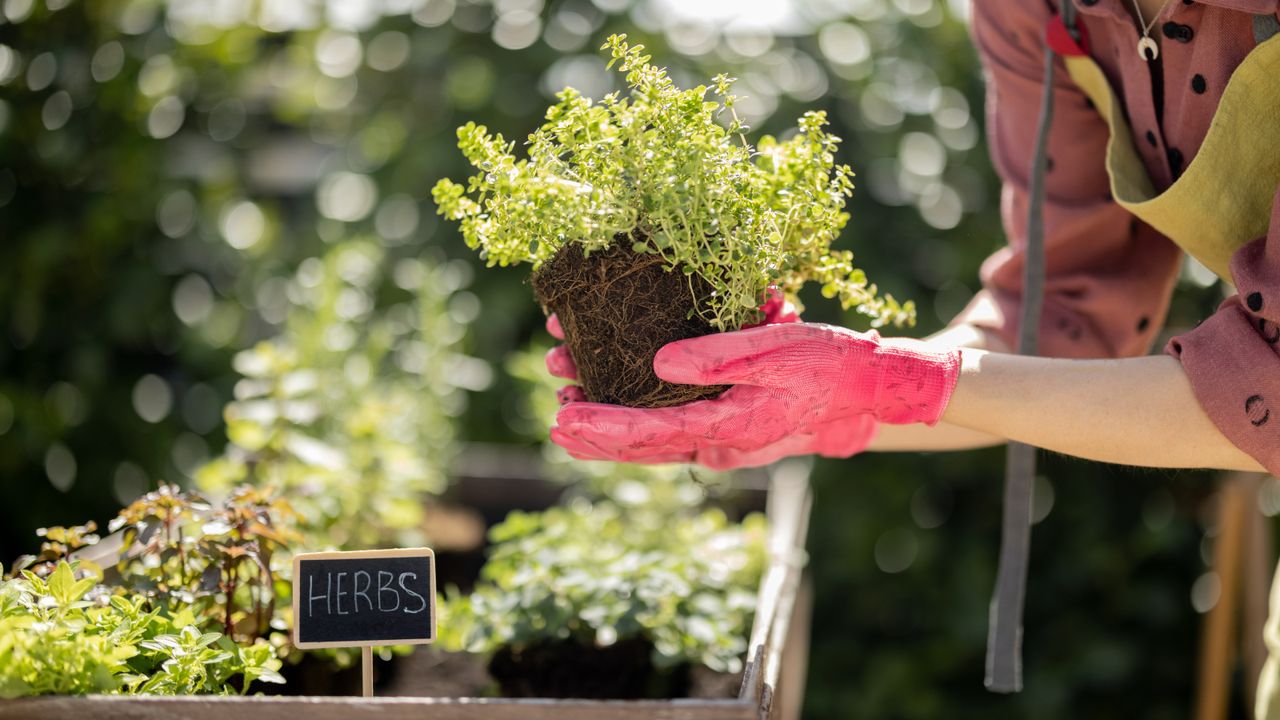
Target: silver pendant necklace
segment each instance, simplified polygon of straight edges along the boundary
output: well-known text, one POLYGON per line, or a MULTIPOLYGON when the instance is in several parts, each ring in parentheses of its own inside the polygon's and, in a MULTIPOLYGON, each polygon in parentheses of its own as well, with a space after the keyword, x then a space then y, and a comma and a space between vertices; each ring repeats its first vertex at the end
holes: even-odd
POLYGON ((1149 24, 1144 20, 1138 0, 1132 0, 1137 17, 1142 36, 1137 45, 1138 55, 1148 62, 1158 59, 1159 53, 1159 47, 1157 43, 1150 35, 1150 31, 1164 8, 1163 4, 1149 24))

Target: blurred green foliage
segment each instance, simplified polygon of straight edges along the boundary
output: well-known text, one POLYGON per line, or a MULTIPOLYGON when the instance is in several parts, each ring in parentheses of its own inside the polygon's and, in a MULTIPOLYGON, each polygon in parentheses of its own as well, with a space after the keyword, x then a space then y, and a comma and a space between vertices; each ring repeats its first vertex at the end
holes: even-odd
POLYGON ((477 587, 471 595, 451 595, 441 609, 440 638, 444 649, 490 654, 502 647, 520 650, 569 640, 587 647, 607 647, 638 636, 652 645, 652 662, 657 669, 695 662, 721 672, 740 672, 765 560, 765 525, 763 515, 750 515, 741 525, 732 523, 719 510, 670 514, 665 507, 624 506, 582 499, 539 513, 514 512, 490 531, 493 546, 477 587))
POLYGON ((421 260, 405 258, 390 268, 380 247, 370 240, 342 241, 324 256, 304 262, 288 288, 292 306, 281 335, 236 355, 232 365, 243 375, 225 412, 228 445, 223 456, 196 470, 195 481, 202 489, 222 495, 239 483, 278 488, 288 496, 298 512, 305 549, 359 549, 384 546, 421 546, 429 543, 429 530, 424 525, 424 502, 445 490, 447 465, 454 451, 453 418, 462 410, 460 391, 448 381, 471 359, 451 352, 465 330, 448 317, 446 303, 461 279, 421 260))
MULTIPOLYGON (((444 448, 450 440, 405 418, 395 438, 336 434, 340 423, 358 423, 358 404, 424 392, 458 417, 457 440, 536 441, 530 422, 550 409, 529 406, 512 378, 462 354, 498 362, 542 335, 539 313, 519 270, 481 272, 455 232, 437 224, 427 191, 438 178, 464 175, 452 128, 471 119, 511 138, 536 128, 553 93, 568 84, 593 97, 614 89, 593 51, 611 31, 645 43, 682 84, 724 71, 738 78, 739 114, 759 132, 782 133, 803 108, 825 109, 843 143, 839 158, 859 173, 843 243, 884 290, 918 301, 921 334, 937 329, 970 299, 980 261, 1001 244, 997 193, 981 131, 982 81, 964 26, 962 0, 797 0, 791 3, 679 3, 668 0, 406 0, 274 3, 131 0, 9 0, 0 5, 0 492, 0 556, 28 551, 35 527, 105 519, 163 479, 187 483, 212 458, 249 459, 257 441, 226 445, 225 406, 237 398, 236 352, 251 366, 266 357, 274 393, 299 369, 320 372, 313 399, 331 416, 259 424, 340 447, 352 462, 340 471, 306 469, 335 483, 373 457, 395 457, 413 442, 444 448), (396 364, 398 340, 350 354, 372 371, 349 373, 343 353, 314 345, 333 328, 362 344, 435 302, 449 323, 416 328, 431 347, 450 347, 423 378, 396 364), (332 277, 329 297, 302 282, 336 263, 344 248, 375 257, 378 277, 356 288, 332 277), (403 272, 443 283, 447 297, 400 284, 396 270, 425 257, 429 263, 403 272), (315 308, 367 308, 373 315, 307 318, 315 308), (428 386, 441 379, 472 392, 466 396, 428 386), (339 298, 347 288, 360 298, 350 306, 339 298)), ((1026 626, 1027 691, 1016 698, 989 695, 981 687, 987 597, 994 577, 1002 453, 994 450, 947 456, 878 456, 818 464, 811 543, 817 598, 807 709, 809 717, 1181 717, 1187 715, 1200 617, 1190 601, 1214 528, 1200 518, 1210 479, 1200 473, 1142 473, 1053 458, 1043 469, 1026 626)), ((1222 292, 1192 271, 1176 298, 1170 324, 1186 327, 1211 311, 1222 292)), ((422 452, 431 465, 400 488, 428 488, 446 457, 422 452)), ((809 320, 863 323, 821 302, 809 302, 809 320)))

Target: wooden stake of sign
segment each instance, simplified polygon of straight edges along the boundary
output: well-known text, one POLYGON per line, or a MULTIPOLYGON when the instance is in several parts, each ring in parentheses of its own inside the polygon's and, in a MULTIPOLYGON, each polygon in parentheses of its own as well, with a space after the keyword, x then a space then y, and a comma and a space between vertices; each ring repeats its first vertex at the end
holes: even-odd
POLYGON ((361 647, 363 697, 373 697, 373 671, 372 648, 378 646, 433 643, 435 639, 435 563, 433 551, 427 548, 407 548, 363 551, 305 553, 294 556, 293 583, 294 646, 300 649, 335 647, 361 647))
POLYGON ((373 697, 373 670, 372 647, 366 646, 362 648, 362 693, 363 697, 373 697))

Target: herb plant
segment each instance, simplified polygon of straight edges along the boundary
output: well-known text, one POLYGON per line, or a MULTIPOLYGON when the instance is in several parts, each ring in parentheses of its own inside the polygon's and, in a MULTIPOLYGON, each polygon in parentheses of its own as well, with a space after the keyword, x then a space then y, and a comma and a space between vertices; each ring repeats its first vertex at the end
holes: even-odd
POLYGON ((19 577, 0 581, 0 698, 39 694, 140 693, 152 694, 247 693, 255 682, 284 683, 278 672, 281 664, 274 649, 263 638, 243 647, 218 632, 202 632, 199 619, 188 607, 170 615, 138 595, 129 596, 101 585, 101 576, 94 567, 60 561, 45 578, 27 569, 19 577))
POLYGON ((41 529, 44 540, 39 555, 20 557, 10 578, 0 582, 0 696, 105 692, 172 694, 247 692, 252 681, 285 682, 278 672, 285 625, 275 618, 280 581, 271 559, 297 537, 291 526, 295 518, 289 505, 267 489, 237 487, 219 504, 167 484, 129 504, 109 525, 123 534, 112 586, 104 585, 100 566, 72 555, 100 543, 94 524, 41 529))
POLYGON ((248 641, 269 635, 277 604, 277 574, 272 559, 301 538, 293 528, 297 516, 290 505, 271 490, 242 486, 234 489, 222 502, 214 506, 195 493, 185 493, 168 484, 125 507, 111 524, 111 530, 124 529, 124 556, 115 567, 125 587, 141 592, 172 614, 188 608, 204 621, 203 626, 219 626, 222 633, 235 640, 248 641))
POLYGON ((653 666, 663 669, 692 661, 722 672, 739 672, 765 555, 763 516, 750 516, 741 526, 730 523, 722 512, 711 510, 674 518, 665 513, 623 508, 607 501, 591 503, 582 500, 540 513, 513 513, 491 531, 492 549, 479 586, 470 596, 452 596, 445 604, 440 624, 441 642, 447 649, 491 654, 501 648, 526 648, 569 640, 586 647, 606 647, 637 637, 650 643, 653 666))
POLYGON ((763 136, 754 148, 744 139, 748 128, 736 117, 732 78, 720 74, 709 85, 680 90, 663 69, 652 65, 642 45, 629 45, 625 35, 613 35, 603 47, 624 75, 629 94, 609 93, 597 103, 569 87, 560 92, 543 125, 528 136, 526 159, 516 159, 514 143, 471 122, 458 129, 459 148, 478 172, 464 186, 442 178, 432 191, 440 213, 460 222, 464 240, 492 265, 531 263, 535 270, 567 246, 578 244, 584 255, 607 248, 625 237, 635 253, 660 255, 667 267, 704 280, 710 291, 693 310, 715 330, 734 330, 754 320, 764 292, 772 284, 792 293, 809 281, 821 282, 823 293, 873 318, 873 324, 908 321, 914 306, 881 294, 853 264, 851 252, 830 249, 849 217, 843 207, 853 188, 851 169, 834 161, 839 140, 827 132, 824 112, 808 112, 798 121, 799 131, 787 141, 763 136))

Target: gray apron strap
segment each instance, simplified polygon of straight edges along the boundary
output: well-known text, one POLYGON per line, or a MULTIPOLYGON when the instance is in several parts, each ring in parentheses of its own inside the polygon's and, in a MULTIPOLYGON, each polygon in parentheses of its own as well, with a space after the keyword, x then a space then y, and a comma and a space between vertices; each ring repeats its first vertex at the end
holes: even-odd
MULTIPOLYGON (((990 603, 985 685, 992 692, 1013 693, 1022 689, 1022 622, 1028 564, 1034 481, 1036 469, 1036 447, 1010 441, 1007 447, 1001 543, 996 583, 990 603)), ((1048 138, 1053 116, 1055 53, 1046 42, 1042 101, 1030 179, 1026 246, 1024 256, 1024 288, 1019 327, 1018 352, 1025 355, 1036 355, 1043 297, 1045 265, 1043 210, 1048 138)), ((1060 12, 1065 26, 1076 41, 1080 40, 1075 21, 1075 7, 1070 0, 1063 0, 1060 12)))
POLYGON ((1259 44, 1269 39, 1280 32, 1280 22, 1274 14, 1270 15, 1258 14, 1253 17, 1253 29, 1255 41, 1259 44))

